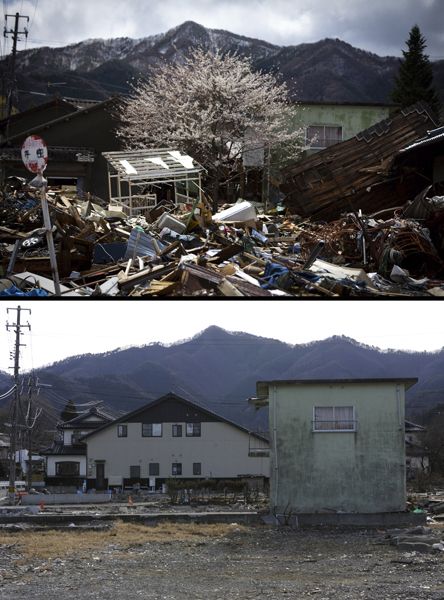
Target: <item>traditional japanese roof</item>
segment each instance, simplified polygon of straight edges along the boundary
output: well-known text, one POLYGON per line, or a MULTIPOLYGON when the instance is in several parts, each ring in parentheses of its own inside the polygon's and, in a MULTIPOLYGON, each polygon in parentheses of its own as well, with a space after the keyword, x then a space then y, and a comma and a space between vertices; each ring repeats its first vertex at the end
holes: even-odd
POLYGON ((45 449, 40 452, 41 455, 51 455, 74 456, 86 456, 86 445, 82 444, 64 445, 62 441, 54 441, 52 445, 45 449))
POLYGON ((58 425, 58 429, 95 429, 103 424, 101 422, 109 422, 113 420, 113 417, 106 413, 100 410, 95 407, 91 407, 87 412, 82 413, 69 421, 63 422, 58 425), (92 416, 98 417, 100 420, 87 421, 92 416))

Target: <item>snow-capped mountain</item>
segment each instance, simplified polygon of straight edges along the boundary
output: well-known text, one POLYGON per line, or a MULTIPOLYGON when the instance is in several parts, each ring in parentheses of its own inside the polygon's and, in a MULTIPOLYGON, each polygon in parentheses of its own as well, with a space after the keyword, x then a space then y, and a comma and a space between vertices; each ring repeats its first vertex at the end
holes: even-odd
MULTIPOLYGON (((53 96, 56 92, 66 97, 103 99, 115 94, 128 93, 130 81, 141 76, 147 77, 152 69, 166 61, 171 62, 181 61, 190 49, 198 46, 215 51, 234 53, 250 57, 254 68, 275 73, 280 80, 286 82, 293 97, 302 101, 345 102, 387 102, 400 61, 393 57, 382 57, 356 48, 340 40, 326 39, 315 43, 281 47, 261 40, 250 38, 221 30, 208 29, 190 20, 164 33, 140 39, 120 38, 104 40, 92 39, 61 48, 42 47, 19 52, 17 58, 17 76, 21 108, 49 99, 35 93, 53 96)), ((434 62, 436 88, 444 97, 444 60, 434 62)), ((7 69, 7 59, 0 63, 0 73, 7 69)))

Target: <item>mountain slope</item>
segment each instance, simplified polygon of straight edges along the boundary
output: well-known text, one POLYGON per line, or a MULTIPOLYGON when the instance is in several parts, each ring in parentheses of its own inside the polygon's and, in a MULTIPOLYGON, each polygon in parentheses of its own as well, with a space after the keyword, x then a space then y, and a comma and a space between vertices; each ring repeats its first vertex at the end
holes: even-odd
MULTIPOLYGON (((118 413, 128 412, 171 391, 204 404, 212 410, 251 426, 258 417, 245 400, 254 395, 257 381, 271 379, 418 377, 420 381, 407 394, 407 407, 411 418, 419 418, 423 412, 442 402, 444 387, 444 352, 424 353, 384 351, 360 344, 351 339, 337 336, 325 340, 294 346, 275 340, 242 333, 232 333, 216 327, 210 327, 193 338, 168 346, 157 344, 119 350, 97 355, 76 356, 39 370, 38 374, 41 381, 52 386, 44 392, 60 410, 70 397, 77 403, 100 401, 118 413)), ((2 384, 8 384, 6 376, 2 384)))
MULTIPOLYGON (((39 96, 31 96, 29 92, 45 93, 57 91, 65 96, 81 98, 104 99, 116 93, 128 93, 130 80, 149 76, 150 71, 165 62, 181 62, 190 49, 198 46, 225 53, 236 53, 250 58, 255 69, 276 74, 280 80, 286 82, 293 98, 307 102, 343 102, 386 103, 399 65, 398 59, 391 57, 382 57, 356 48, 338 39, 327 39, 314 43, 282 47, 264 41, 235 34, 222 30, 208 29, 190 20, 164 33, 140 39, 121 38, 105 40, 97 39, 86 41, 61 48, 38 48, 19 52, 17 58, 17 74, 18 88, 28 93, 21 96, 20 102, 22 109, 39 96)), ((444 100, 444 60, 432 63, 436 75, 435 84, 440 95, 444 100)), ((7 63, 6 59, 0 63, 0 73, 5 70, 7 63)))

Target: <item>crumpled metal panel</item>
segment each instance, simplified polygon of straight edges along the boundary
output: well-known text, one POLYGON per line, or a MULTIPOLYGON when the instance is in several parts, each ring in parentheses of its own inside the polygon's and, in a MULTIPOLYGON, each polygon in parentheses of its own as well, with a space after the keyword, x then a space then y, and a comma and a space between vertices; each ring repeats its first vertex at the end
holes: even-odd
POLYGON ((134 228, 131 233, 128 243, 127 250, 124 257, 124 260, 134 259, 139 256, 147 256, 156 257, 159 251, 162 251, 166 246, 152 236, 138 228, 134 228))

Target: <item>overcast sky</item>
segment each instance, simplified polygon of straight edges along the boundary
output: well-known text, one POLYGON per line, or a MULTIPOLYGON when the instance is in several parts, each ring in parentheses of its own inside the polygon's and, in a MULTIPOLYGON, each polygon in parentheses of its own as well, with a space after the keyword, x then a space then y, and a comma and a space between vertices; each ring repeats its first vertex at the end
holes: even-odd
MULTIPOLYGON (((315 42, 326 37, 342 39, 356 47, 368 50, 380 55, 399 56, 412 26, 418 24, 428 43, 427 51, 432 59, 444 58, 444 0, 212 0, 195 0, 188 2, 181 0, 3 0, 4 13, 12 14, 19 13, 30 17, 27 48, 44 45, 61 46, 91 38, 110 38, 127 36, 137 38, 165 32, 187 20, 193 20, 207 27, 223 29, 239 34, 264 40, 279 45, 295 45, 307 42, 315 42)), ((7 24, 10 29, 13 25, 12 18, 7 24)), ((19 49, 26 46, 21 43, 19 49)))
MULTIPOLYGON (((155 342, 171 343, 191 337, 211 325, 217 325, 231 331, 242 331, 295 344, 324 339, 333 335, 345 335, 358 341, 384 349, 421 350, 433 351, 444 347, 444 321, 442 317, 443 306, 441 302, 411 301, 289 301, 153 301, 101 301, 82 300, 70 302, 65 301, 19 302, 20 307, 30 309, 32 313, 22 312, 21 321, 31 325, 31 332, 23 328, 21 358, 21 368, 26 371, 73 355, 104 352, 118 348, 155 342)), ((17 308, 17 302, 2 301, 0 305, 0 370, 12 373, 13 362, 8 356, 14 345, 14 331, 7 332, 5 326, 16 322, 17 310, 8 310, 17 308)))

